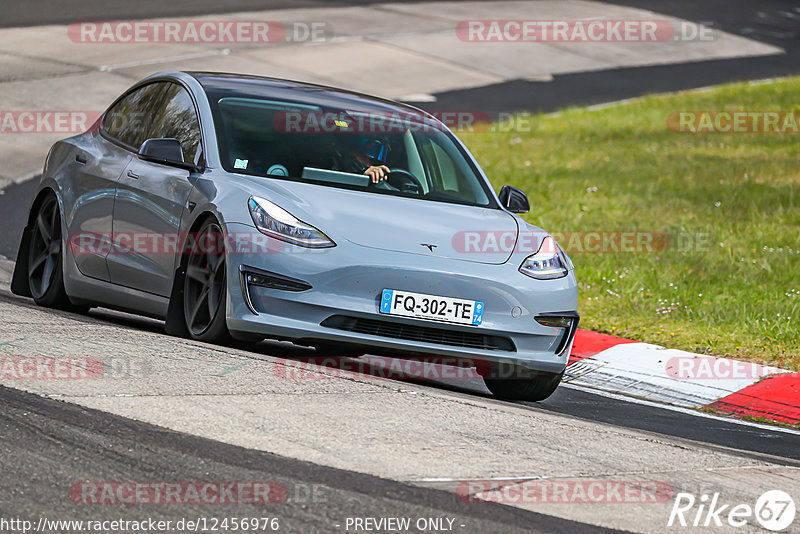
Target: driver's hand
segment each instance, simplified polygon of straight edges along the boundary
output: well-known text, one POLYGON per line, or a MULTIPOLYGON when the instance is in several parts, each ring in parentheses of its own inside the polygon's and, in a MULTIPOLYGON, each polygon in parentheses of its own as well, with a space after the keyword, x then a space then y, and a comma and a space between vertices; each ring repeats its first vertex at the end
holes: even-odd
POLYGON ((384 165, 378 166, 370 166, 365 170, 364 174, 370 177, 372 183, 378 183, 387 179, 390 169, 384 165))

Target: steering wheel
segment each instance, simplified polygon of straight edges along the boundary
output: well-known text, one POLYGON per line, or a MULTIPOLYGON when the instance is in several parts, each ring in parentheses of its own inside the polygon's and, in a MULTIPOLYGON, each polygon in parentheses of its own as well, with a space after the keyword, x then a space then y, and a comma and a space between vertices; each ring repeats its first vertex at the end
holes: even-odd
POLYGON ((419 179, 408 171, 402 169, 392 168, 389 172, 385 181, 377 184, 370 184, 377 186, 383 184, 390 186, 395 189, 404 192, 416 194, 421 196, 424 190, 419 179))

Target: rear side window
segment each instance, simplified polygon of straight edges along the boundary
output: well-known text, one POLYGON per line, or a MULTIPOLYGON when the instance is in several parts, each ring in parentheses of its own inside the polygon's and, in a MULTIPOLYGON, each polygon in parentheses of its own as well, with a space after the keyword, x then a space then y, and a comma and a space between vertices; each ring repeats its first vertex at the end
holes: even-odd
POLYGON ((178 84, 170 83, 163 100, 156 112, 149 130, 148 138, 174 138, 179 140, 182 148, 185 162, 190 163, 198 163, 201 155, 199 150, 201 137, 199 123, 193 102, 187 91, 178 84))
POLYGON ((165 82, 156 82, 137 89, 125 96, 108 111, 103 122, 103 129, 107 135, 137 150, 147 138, 147 131, 156 108, 160 103, 167 85, 165 82))

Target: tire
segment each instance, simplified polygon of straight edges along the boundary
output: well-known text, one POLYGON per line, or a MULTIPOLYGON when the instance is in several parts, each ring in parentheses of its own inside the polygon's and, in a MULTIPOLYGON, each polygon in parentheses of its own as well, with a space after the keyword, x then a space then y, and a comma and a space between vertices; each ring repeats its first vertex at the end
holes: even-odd
POLYGON ((544 400, 553 394, 559 385, 564 373, 559 374, 549 373, 538 373, 529 377, 509 378, 494 378, 490 376, 484 377, 484 381, 487 387, 495 397, 505 400, 526 401, 530 401, 535 402, 544 400))
POLYGON ((223 231, 215 219, 209 219, 200 228, 196 234, 197 238, 187 253, 186 274, 184 278, 183 305, 183 316, 190 337, 195 340, 212 343, 227 343, 232 340, 226 324, 227 285, 226 266, 226 259, 223 243, 223 231))
POLYGON ((70 301, 65 289, 63 275, 63 236, 59 204, 55 194, 49 194, 39 203, 31 226, 28 246, 26 271, 30 293, 36 304, 40 306, 82 313, 88 312, 88 307, 75 306, 70 301))

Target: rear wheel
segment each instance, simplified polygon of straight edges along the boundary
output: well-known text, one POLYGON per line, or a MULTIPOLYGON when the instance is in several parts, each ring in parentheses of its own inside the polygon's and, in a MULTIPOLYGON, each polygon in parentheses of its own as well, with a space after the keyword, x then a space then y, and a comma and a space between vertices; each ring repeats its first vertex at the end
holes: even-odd
POLYGON ((201 341, 215 343, 226 342, 231 339, 226 323, 226 306, 227 288, 226 265, 222 230, 216 221, 208 220, 196 234, 197 238, 188 253, 184 286, 184 316, 187 328, 192 338, 201 341))
POLYGON ((484 377, 485 384, 495 397, 506 400, 537 401, 542 401, 554 393, 560 383, 563 376, 563 372, 559 374, 551 373, 534 373, 520 367, 515 367, 518 372, 513 373, 513 378, 500 378, 494 371, 490 376, 484 377))
POLYGON ((38 305, 43 306, 79 312, 86 311, 88 308, 78 308, 71 304, 65 290, 63 278, 63 260, 62 229, 59 205, 56 196, 50 193, 39 205, 31 228, 27 262, 28 283, 31 295, 38 305))

